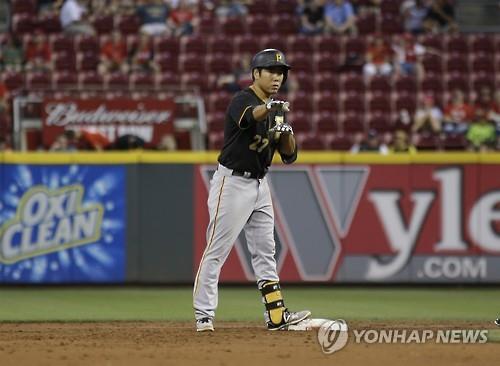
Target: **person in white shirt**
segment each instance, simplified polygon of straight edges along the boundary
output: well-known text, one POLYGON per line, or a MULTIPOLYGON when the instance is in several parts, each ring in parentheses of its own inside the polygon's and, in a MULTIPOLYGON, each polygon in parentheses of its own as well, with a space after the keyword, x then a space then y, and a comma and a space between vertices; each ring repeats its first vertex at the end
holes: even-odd
POLYGON ((92 25, 85 20, 85 16, 87 9, 82 5, 79 0, 66 0, 61 8, 60 17, 61 24, 64 30, 64 32, 73 35, 81 34, 90 35, 95 35, 95 30, 92 25))

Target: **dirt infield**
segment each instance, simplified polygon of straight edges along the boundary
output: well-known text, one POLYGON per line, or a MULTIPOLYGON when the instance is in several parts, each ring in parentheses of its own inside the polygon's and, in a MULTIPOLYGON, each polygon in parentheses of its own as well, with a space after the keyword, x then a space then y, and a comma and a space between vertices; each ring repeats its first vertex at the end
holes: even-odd
MULTIPOLYGON (((14 365, 194 365, 285 365, 289 366, 300 365, 310 366, 323 365, 402 365, 406 366, 421 365, 494 365, 500 358, 500 343, 472 344, 437 344, 433 342, 424 344, 357 344, 352 341, 342 350, 331 355, 323 354, 317 341, 317 331, 301 332, 269 332, 257 323, 217 323, 215 333, 195 333, 192 323, 160 322, 105 322, 99 323, 0 323, 0 362, 1 366, 14 365)), ((476 323, 449 324, 383 323, 353 323, 349 327, 361 329, 416 329, 488 329, 492 326, 476 323)))

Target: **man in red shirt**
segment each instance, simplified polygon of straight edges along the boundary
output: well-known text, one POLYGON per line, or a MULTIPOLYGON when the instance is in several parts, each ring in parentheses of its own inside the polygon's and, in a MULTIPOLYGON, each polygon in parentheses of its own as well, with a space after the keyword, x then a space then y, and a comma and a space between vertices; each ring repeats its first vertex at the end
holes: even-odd
POLYGON ((25 57, 26 63, 26 69, 30 71, 46 72, 52 70, 51 61, 51 50, 48 42, 46 37, 43 33, 39 33, 34 36, 33 41, 30 41, 26 49, 25 57))
POLYGON ((115 31, 109 39, 105 41, 101 48, 100 63, 98 69, 101 74, 109 72, 121 71, 122 72, 127 73, 129 69, 127 61, 127 49, 126 44, 119 32, 115 31))
POLYGON ((470 104, 466 103, 464 97, 464 93, 460 90, 457 89, 453 91, 452 96, 451 102, 447 105, 444 111, 444 118, 443 131, 447 133, 456 134, 462 134, 466 132, 468 128, 470 123, 474 117, 474 108, 470 104))

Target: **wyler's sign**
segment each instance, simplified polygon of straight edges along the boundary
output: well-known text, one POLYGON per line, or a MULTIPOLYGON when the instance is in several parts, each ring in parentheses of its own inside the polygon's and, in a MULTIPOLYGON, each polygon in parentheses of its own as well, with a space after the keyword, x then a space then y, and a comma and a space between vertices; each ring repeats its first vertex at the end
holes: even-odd
MULTIPOLYGON (((282 281, 383 282, 437 283, 458 282, 484 283, 500 281, 500 165, 487 163, 447 164, 418 163, 412 164, 337 164, 274 166, 267 175, 273 194, 275 218, 276 259, 282 281)), ((228 259, 228 268, 221 278, 224 282, 254 280, 254 275, 244 233, 235 242, 235 250, 228 259)), ((200 169, 199 189, 205 192, 213 167, 207 166, 200 169)), ((196 242, 195 263, 204 247, 204 237, 199 235, 196 242)), ((205 197, 201 195, 200 210, 205 209, 205 197)), ((204 213, 196 215, 205 221, 204 213)))
POLYGON ((30 189, 22 196, 14 218, 4 223, 0 229, 0 262, 7 263, 14 263, 24 259, 77 246, 95 242, 100 239, 102 220, 104 210, 103 205, 97 202, 83 208, 82 201, 84 187, 80 185, 71 185, 58 189, 51 190, 44 186, 38 186, 30 189))
POLYGON ((66 98, 62 99, 45 99, 42 108, 43 134, 43 141, 45 145, 51 145, 55 138, 66 129, 80 130, 84 129, 94 132, 98 132, 107 137, 110 141, 114 141, 117 137, 129 134, 138 136, 148 143, 158 143, 162 136, 173 131, 173 124, 175 109, 175 102, 171 99, 160 100, 150 98, 137 100, 125 98, 117 98, 112 100, 92 99, 79 99, 66 98))
POLYGON ((0 283, 66 283, 123 282, 125 270, 125 213, 126 209, 125 190, 125 168, 121 166, 77 165, 36 165, 6 164, 0 166, 0 283))

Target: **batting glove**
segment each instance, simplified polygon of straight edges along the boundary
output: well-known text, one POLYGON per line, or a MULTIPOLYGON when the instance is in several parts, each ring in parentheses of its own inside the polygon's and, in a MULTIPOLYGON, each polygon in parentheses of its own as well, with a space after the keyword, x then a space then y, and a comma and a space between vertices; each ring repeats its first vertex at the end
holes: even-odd
POLYGON ((289 105, 290 107, 290 103, 285 101, 273 100, 271 99, 270 101, 266 103, 266 109, 270 111, 272 110, 277 111, 289 112, 290 110, 289 105))
POLYGON ((272 130, 280 134, 285 133, 293 135, 294 134, 293 131, 292 127, 288 124, 286 123, 283 123, 275 125, 272 130))

